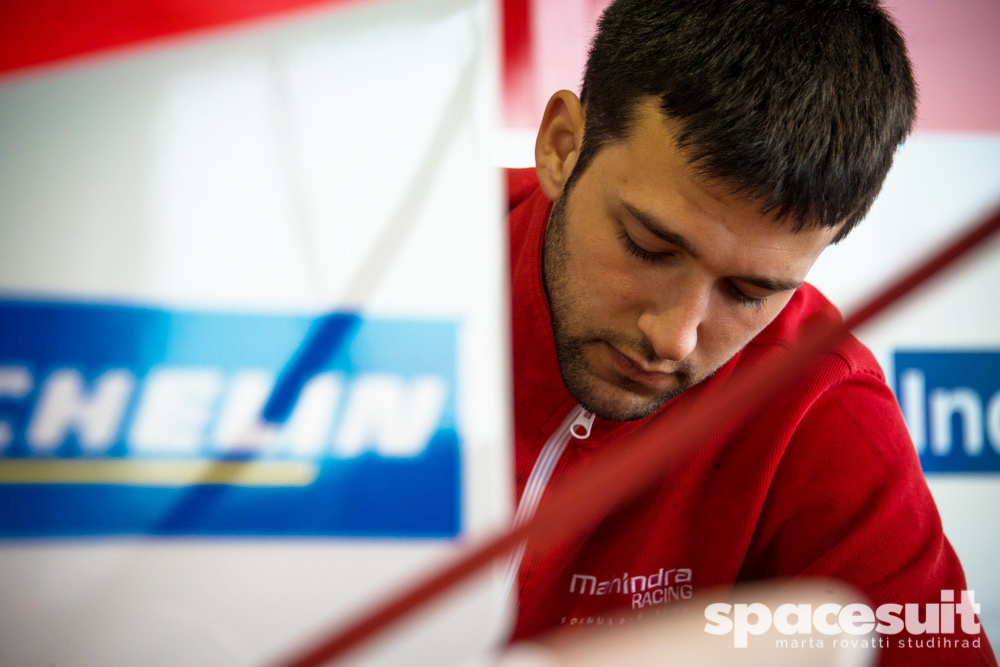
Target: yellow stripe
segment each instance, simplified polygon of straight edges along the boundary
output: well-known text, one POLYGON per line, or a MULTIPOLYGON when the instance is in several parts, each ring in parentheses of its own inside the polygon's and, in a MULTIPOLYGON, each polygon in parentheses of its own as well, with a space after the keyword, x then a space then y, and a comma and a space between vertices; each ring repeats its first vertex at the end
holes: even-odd
POLYGON ((245 462, 193 460, 184 461, 88 460, 61 461, 11 460, 0 462, 0 484, 122 484, 146 486, 178 487, 207 484, 219 484, 254 487, 272 487, 307 486, 315 480, 317 473, 315 464, 300 462, 269 462, 253 461, 245 462))

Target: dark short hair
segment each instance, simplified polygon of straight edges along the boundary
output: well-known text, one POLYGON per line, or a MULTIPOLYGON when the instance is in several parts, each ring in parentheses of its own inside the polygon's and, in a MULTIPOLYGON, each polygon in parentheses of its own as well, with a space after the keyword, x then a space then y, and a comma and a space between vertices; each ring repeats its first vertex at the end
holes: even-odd
POLYGON ((604 11, 589 53, 581 94, 586 116, 583 146, 568 189, 605 145, 626 138, 633 125, 637 104, 654 97, 663 113, 680 122, 679 146, 704 177, 724 183, 735 193, 762 202, 762 213, 793 221, 796 228, 843 225, 836 240, 843 238, 866 215, 890 167, 896 150, 911 130, 915 115, 916 91, 903 38, 877 0, 618 0, 604 11))

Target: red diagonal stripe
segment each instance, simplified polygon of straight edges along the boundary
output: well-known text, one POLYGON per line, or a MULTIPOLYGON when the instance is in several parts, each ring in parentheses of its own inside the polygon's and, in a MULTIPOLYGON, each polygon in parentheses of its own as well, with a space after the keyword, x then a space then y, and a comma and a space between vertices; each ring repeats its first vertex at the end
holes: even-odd
MULTIPOLYGON (((697 409, 672 420, 656 424, 653 432, 601 451, 584 471, 553 490, 548 504, 541 506, 532 520, 475 548, 455 562, 354 621, 288 662, 283 667, 313 667, 340 658, 379 631, 437 597, 527 538, 543 542, 548 535, 559 534, 565 538, 566 526, 587 525, 630 500, 661 478, 670 467, 678 464, 704 440, 721 432, 728 437, 740 429, 740 419, 727 419, 721 427, 716 420, 704 418, 697 409), (662 442, 672 442, 672 447, 663 447, 662 442)), ((802 339, 809 342, 798 347, 779 362, 724 386, 711 407, 715 414, 756 414, 756 408, 780 402, 780 397, 791 389, 804 368, 854 327, 864 324, 938 274, 1000 230, 1000 208, 988 218, 874 296, 841 325, 811 332, 802 339)))
POLYGON ((366 2, 373 0, 115 0, 108 2, 95 2, 91 0, 2 0, 0 8, 0 73, 32 66, 210 28, 217 28, 250 20, 270 17, 308 8, 366 2))

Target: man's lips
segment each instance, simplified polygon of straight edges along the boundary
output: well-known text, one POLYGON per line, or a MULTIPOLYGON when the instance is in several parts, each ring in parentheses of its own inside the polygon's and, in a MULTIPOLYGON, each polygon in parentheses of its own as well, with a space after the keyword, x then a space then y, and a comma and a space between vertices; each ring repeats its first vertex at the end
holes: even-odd
POLYGON ((616 369, 623 375, 640 384, 654 386, 663 384, 669 381, 674 374, 669 372, 654 370, 633 360, 609 343, 606 344, 616 369))

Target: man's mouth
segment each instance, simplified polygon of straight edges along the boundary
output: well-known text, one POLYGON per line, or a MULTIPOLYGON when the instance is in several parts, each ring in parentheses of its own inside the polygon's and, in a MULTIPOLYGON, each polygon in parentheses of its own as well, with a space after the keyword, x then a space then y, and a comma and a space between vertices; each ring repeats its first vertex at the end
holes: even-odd
POLYGON ((616 370, 622 375, 640 384, 655 387, 669 383, 673 377, 674 373, 653 368, 646 364, 635 360, 623 353, 611 344, 604 341, 616 370))

